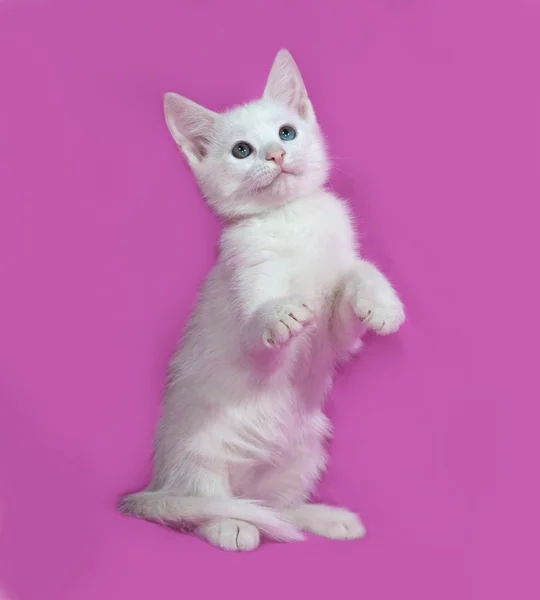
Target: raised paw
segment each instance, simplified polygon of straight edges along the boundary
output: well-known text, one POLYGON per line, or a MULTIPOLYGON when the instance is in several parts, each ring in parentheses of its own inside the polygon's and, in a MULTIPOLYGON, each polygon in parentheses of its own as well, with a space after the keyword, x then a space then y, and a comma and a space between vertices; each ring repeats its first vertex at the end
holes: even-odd
POLYGON ((264 345, 270 348, 278 348, 303 331, 306 327, 312 323, 315 316, 313 308, 306 302, 299 300, 291 300, 279 305, 272 309, 268 315, 268 319, 266 328, 263 334, 263 341, 264 345))
POLYGON ((401 301, 388 279, 372 264, 363 260, 359 260, 345 285, 345 297, 355 314, 362 322, 365 327, 383 335, 392 333, 398 330, 405 320, 405 311, 401 301))
POLYGON ((259 545, 260 541, 260 535, 258 529, 253 525, 244 521, 233 519, 219 519, 210 521, 199 526, 196 531, 197 535, 205 539, 211 544, 219 548, 230 551, 247 551, 256 549, 259 545))
POLYGON ((405 314, 403 306, 396 294, 384 298, 372 299, 363 297, 362 295, 356 296, 353 306, 356 314, 365 326, 379 334, 384 335, 396 332, 404 322, 405 318, 405 314))
POLYGON ((405 313, 403 305, 397 294, 389 283, 381 277, 376 280, 354 280, 350 282, 348 291, 350 302, 355 313, 365 326, 379 334, 384 335, 392 333, 398 330, 405 320, 405 313))

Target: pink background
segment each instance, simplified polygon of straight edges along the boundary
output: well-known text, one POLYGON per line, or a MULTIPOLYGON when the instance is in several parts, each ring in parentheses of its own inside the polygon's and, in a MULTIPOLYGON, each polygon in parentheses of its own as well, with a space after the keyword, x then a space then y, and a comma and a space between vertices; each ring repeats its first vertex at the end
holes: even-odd
POLYGON ((538 567, 539 455, 539 283, 539 3, 534 0, 338 0, 326 3, 307 0, 91 0, 0 0, 0 585, 12 600, 128 600, 194 598, 362 598, 368 600, 529 600, 540 598, 538 567), (369 340, 365 355, 342 371, 328 407, 336 427, 331 466, 320 490, 322 498, 360 511, 369 535, 360 542, 341 543, 312 538, 300 545, 267 544, 252 554, 225 554, 191 537, 115 514, 117 497, 148 482, 153 431, 159 413, 165 367, 194 301, 196 289, 214 259, 218 225, 205 206, 163 123, 162 94, 172 89, 218 110, 259 95, 276 50, 288 46, 300 65, 335 159, 333 188, 350 199, 364 238, 364 250, 392 276, 408 307, 408 322, 397 336, 369 340))

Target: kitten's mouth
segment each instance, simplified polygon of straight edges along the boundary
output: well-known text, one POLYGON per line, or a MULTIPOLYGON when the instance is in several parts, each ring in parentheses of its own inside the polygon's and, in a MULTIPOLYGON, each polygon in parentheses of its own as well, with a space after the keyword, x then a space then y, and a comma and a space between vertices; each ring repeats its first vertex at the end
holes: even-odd
POLYGON ((268 183, 259 187, 259 191, 260 190, 266 189, 270 187, 278 180, 284 177, 285 176, 295 176, 298 174, 290 170, 286 169, 282 167, 280 167, 280 169, 275 175, 272 180, 268 183))
POLYGON ((278 177, 283 174, 296 175, 297 173, 292 170, 284 169, 282 166, 279 174, 278 172, 278 177))

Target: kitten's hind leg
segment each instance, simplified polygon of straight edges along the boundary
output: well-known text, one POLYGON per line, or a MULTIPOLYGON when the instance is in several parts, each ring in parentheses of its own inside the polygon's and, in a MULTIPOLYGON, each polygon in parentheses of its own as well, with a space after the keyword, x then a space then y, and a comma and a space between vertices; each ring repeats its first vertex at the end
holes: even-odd
POLYGON ((300 529, 323 537, 335 539, 358 539, 362 538, 367 534, 364 526, 357 515, 343 508, 329 506, 322 504, 305 504, 298 507, 288 509, 283 512, 291 521, 295 525, 300 529))

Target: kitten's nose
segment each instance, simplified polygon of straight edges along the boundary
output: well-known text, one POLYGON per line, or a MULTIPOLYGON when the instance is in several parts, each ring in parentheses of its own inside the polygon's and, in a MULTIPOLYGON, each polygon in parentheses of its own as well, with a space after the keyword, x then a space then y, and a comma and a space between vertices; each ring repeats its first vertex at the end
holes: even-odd
POLYGON ((266 160, 273 160, 277 165, 281 166, 283 163, 285 152, 281 147, 274 147, 269 148, 266 152, 266 160))

